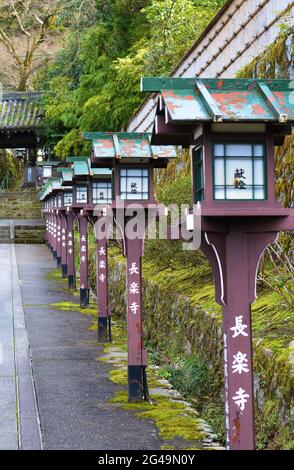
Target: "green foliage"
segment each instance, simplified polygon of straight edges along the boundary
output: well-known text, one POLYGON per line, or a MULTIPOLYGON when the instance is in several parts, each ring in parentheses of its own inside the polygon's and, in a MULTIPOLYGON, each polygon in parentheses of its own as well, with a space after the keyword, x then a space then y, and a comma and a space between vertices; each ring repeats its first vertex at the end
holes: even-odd
POLYGON ((152 33, 149 42, 149 46, 145 66, 145 73, 150 74, 165 75, 170 73, 172 67, 176 64, 199 35, 212 17, 223 3, 222 1, 213 1, 173 0, 154 0, 145 10, 149 22, 152 26, 152 33))
POLYGON ((177 178, 162 186, 158 186, 157 189, 156 194, 158 201, 166 205, 173 204, 186 204, 190 206, 192 205, 192 193, 191 176, 181 176, 180 174, 177 178))
POLYGON ((187 358, 175 366, 171 364, 167 369, 170 374, 170 381, 174 384, 175 388, 182 391, 187 398, 200 398, 202 400, 212 391, 213 381, 207 363, 200 359, 199 357, 193 356, 193 358, 187 358))
POLYGON ((22 174, 22 167, 18 160, 11 153, 5 150, 0 150, 0 184, 4 177, 8 174, 8 188, 12 189, 17 187, 20 181, 22 174))
MULTIPOLYGON (((189 0, 96 0, 96 8, 88 16, 84 13, 82 22, 74 21, 69 29, 64 47, 49 70, 39 75, 39 86, 47 91, 45 101, 47 124, 47 134, 64 133, 65 137, 56 148, 57 156, 63 156, 72 152, 71 139, 65 135, 73 129, 84 131, 107 131, 124 129, 128 121, 142 100, 139 88, 141 75, 169 73, 188 47, 192 45, 224 0, 193 1, 189 0)), ((83 145, 75 141, 76 151, 83 151, 83 145)))
POLYGON ((169 374, 169 380, 174 386, 178 390, 183 394, 185 398, 192 402, 197 411, 209 421, 218 434, 223 443, 225 439, 223 399, 220 394, 219 385, 214 374, 209 368, 208 364, 200 357, 195 355, 192 357, 184 358, 178 363, 169 365, 165 368, 169 374))
POLYGON ((258 450, 262 449, 275 450, 279 449, 288 450, 294 450, 294 441, 290 426, 281 426, 279 422, 279 413, 280 411, 276 400, 274 396, 271 400, 266 401, 262 412, 257 414, 256 419, 256 426, 257 448, 258 450))

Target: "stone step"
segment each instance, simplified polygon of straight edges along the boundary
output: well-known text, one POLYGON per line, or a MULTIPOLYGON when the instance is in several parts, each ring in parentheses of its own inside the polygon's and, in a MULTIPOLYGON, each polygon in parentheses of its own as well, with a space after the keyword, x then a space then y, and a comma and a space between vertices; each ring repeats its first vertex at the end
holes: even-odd
POLYGON ((11 242, 10 233, 10 227, 8 226, 0 226, 0 243, 2 244, 6 244, 11 242))

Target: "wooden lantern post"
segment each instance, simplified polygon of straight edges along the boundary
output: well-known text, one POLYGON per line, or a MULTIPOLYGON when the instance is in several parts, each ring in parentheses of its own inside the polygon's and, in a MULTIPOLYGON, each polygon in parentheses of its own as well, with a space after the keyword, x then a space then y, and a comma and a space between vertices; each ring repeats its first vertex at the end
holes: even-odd
MULTIPOLYGON (((150 221, 148 217, 148 207, 151 205, 155 217, 156 211, 154 198, 153 177, 153 169, 159 167, 166 168, 169 158, 177 156, 173 150, 157 148, 152 149, 148 134, 126 133, 84 133, 84 138, 93 141, 93 165, 99 168, 105 167, 113 168, 113 183, 111 208, 115 217, 116 229, 123 241, 123 253, 126 258, 127 317, 128 353, 128 395, 129 401, 140 401, 148 397, 146 373, 147 361, 147 354, 144 346, 142 322, 143 313, 142 296, 142 258, 145 232, 150 221), (134 230, 129 229, 134 223, 134 230)), ((98 247, 102 247, 98 240, 98 247)))
POLYGON ((68 277, 68 287, 71 289, 75 289, 76 285, 76 278, 74 260, 74 226, 75 216, 72 209, 73 201, 73 168, 70 166, 66 167, 60 167, 58 169, 62 176, 63 197, 62 216, 63 220, 62 227, 62 261, 63 277, 68 277))
POLYGON ((281 230, 294 230, 294 210, 282 208, 281 203, 275 200, 274 161, 274 145, 282 145, 285 135, 291 134, 291 127, 294 123, 294 97, 293 82, 286 80, 192 79, 142 79, 142 91, 160 93, 152 138, 153 144, 172 144, 190 146, 191 150, 193 173, 193 200, 201 207, 202 221, 202 242, 201 249, 206 255, 213 269, 217 302, 223 307, 225 401, 227 448, 234 450, 250 450, 255 449, 253 368, 251 314, 251 305, 256 297, 256 276, 261 255, 267 246, 275 241, 281 230))
MULTIPOLYGON (((89 304, 89 288, 88 265, 88 215, 86 209, 89 198, 89 189, 88 185, 89 179, 89 159, 86 157, 69 157, 66 159, 67 163, 72 163, 72 171, 73 201, 71 209, 74 215, 78 221, 80 238, 80 304, 82 308, 86 308, 89 304)), ((71 240, 74 244, 73 234, 71 230, 67 231, 72 234, 71 240)))
POLYGON ((98 322, 98 342, 102 343, 111 341, 111 311, 109 303, 108 290, 108 245, 107 234, 101 235, 100 230, 96 230, 98 225, 103 224, 103 208, 112 202, 112 168, 96 168, 93 161, 89 169, 89 198, 88 203, 85 209, 88 215, 89 220, 93 224, 96 241, 96 260, 97 264, 96 269, 97 312, 98 322))

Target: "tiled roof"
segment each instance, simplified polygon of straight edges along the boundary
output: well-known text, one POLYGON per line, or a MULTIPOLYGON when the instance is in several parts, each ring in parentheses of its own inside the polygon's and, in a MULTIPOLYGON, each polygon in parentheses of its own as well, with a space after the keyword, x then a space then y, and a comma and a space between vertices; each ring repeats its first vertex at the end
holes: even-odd
POLYGON ((4 93, 0 102, 0 129, 6 130, 31 129, 38 128, 40 125, 42 117, 40 106, 41 93, 30 93, 16 92, 14 93, 4 93))

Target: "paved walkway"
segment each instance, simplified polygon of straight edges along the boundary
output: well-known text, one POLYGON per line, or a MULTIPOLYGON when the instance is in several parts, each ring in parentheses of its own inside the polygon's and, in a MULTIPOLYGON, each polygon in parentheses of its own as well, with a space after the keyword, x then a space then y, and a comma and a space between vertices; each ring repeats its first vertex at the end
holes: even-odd
POLYGON ((73 295, 54 281, 46 278, 47 273, 56 267, 47 248, 41 245, 0 245, 1 264, 0 269, 0 434, 0 449, 96 449, 100 450, 159 449, 163 443, 158 436, 158 431, 152 422, 138 419, 133 412, 124 410, 109 402, 117 389, 116 385, 108 379, 108 364, 96 360, 100 350, 97 345, 96 334, 88 328, 92 322, 88 316, 78 313, 56 311, 49 305, 54 302, 73 301, 73 295))
POLYGON ((2 244, 0 248, 1 265, 0 270, 0 449, 15 450, 20 449, 40 449, 42 445, 34 388, 31 363, 22 300, 19 278, 14 245, 2 244))

